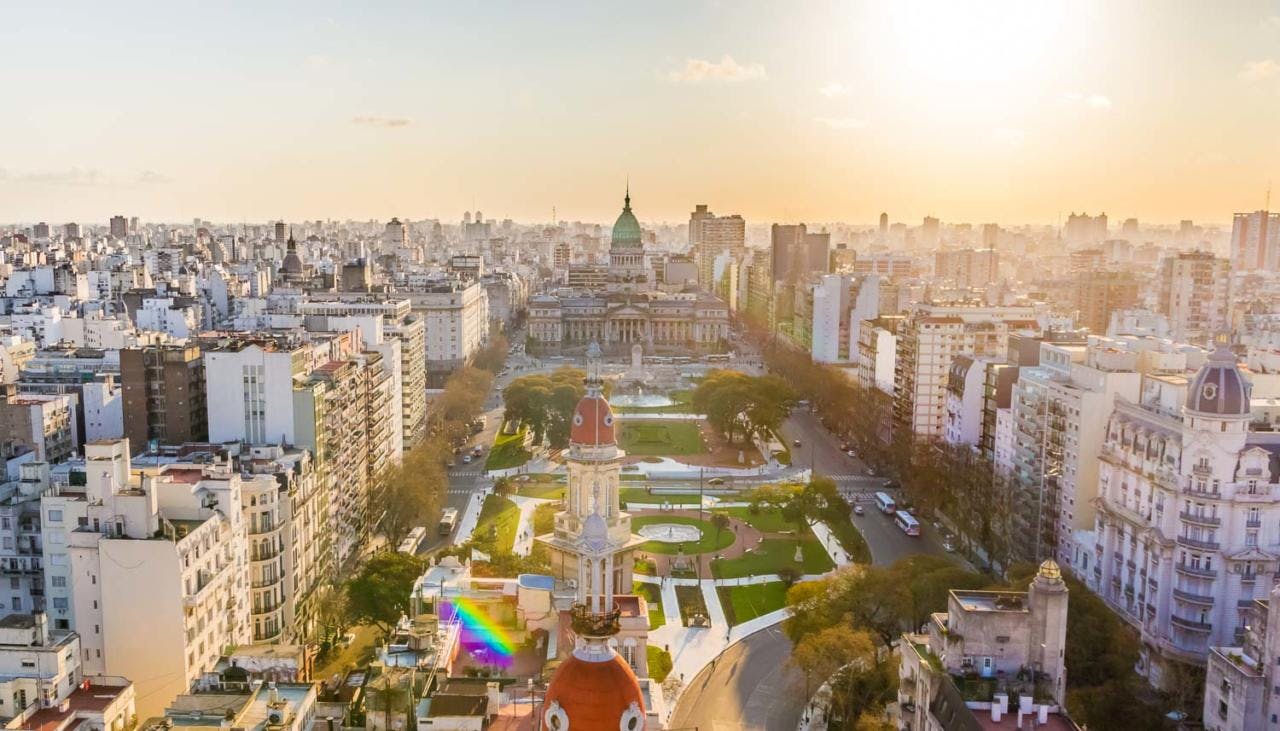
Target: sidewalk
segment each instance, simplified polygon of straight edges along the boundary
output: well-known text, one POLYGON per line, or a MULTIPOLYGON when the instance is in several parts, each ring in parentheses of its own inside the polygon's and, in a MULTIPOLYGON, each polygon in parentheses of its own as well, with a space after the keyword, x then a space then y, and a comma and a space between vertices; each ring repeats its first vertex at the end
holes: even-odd
POLYGON ((831 530, 826 524, 820 521, 808 521, 815 536, 826 551, 837 568, 847 566, 852 562, 831 530))
POLYGON ((507 498, 519 507, 520 515, 516 530, 516 536, 513 546, 513 554, 520 556, 528 556, 533 546, 533 513, 539 505, 558 501, 549 499, 535 498, 512 495, 507 498))
POLYGON ((464 543, 470 539, 478 521, 485 497, 488 493, 488 489, 474 492, 463 512, 455 535, 452 541, 453 546, 464 543))

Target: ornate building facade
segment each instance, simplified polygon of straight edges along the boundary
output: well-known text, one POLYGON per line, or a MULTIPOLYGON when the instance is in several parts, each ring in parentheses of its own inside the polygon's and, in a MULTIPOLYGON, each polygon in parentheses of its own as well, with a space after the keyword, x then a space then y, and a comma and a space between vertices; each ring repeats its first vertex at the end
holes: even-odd
POLYGON ((651 351, 705 352, 720 349, 729 331, 729 310, 725 303, 713 295, 701 292, 665 292, 657 290, 653 272, 647 261, 641 228, 631 209, 628 191, 623 209, 612 230, 608 274, 602 287, 566 289, 531 297, 528 304, 528 332, 538 351, 552 353, 582 348, 595 341, 605 350, 618 352, 638 343, 651 351))

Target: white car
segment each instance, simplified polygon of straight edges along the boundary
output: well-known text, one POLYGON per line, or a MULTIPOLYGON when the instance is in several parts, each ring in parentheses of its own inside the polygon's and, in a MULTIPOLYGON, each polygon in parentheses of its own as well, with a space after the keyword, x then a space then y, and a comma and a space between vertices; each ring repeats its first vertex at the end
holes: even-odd
POLYGON ((860 516, 865 514, 864 508, 859 504, 855 504, 853 508, 853 513, 860 516))
POLYGON ((471 455, 465 455, 462 460, 464 464, 468 464, 473 461, 471 460, 473 459, 471 455))

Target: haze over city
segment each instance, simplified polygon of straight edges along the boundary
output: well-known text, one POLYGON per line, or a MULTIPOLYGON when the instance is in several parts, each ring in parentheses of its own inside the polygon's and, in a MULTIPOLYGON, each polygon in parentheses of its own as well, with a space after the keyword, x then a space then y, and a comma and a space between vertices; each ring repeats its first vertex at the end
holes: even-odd
POLYGON ((651 221, 680 221, 690 199, 731 199, 748 219, 871 222, 882 209, 909 221, 931 214, 950 220, 1056 223, 1071 210, 1099 210, 1163 223, 1188 218, 1222 224, 1239 205, 1261 206, 1280 157, 1280 7, 1273 2, 1199 3, 997 2, 971 5, 941 2, 868 3, 411 3, 87 3, 10 5, 0 26, 7 57, 0 80, 14 104, 0 122, 0 218, 103 218, 124 207, 152 220, 307 218, 447 217, 475 208, 523 221, 576 220, 607 221, 626 176, 645 195, 644 213, 651 221))

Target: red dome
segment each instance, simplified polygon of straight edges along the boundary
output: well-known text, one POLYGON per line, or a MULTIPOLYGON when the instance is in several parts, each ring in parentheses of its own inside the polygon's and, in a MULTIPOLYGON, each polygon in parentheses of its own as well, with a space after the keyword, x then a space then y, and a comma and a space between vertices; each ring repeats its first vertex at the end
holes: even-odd
POLYGON ((561 723, 567 719, 567 731, 618 731, 622 729, 643 730, 645 725, 644 699, 636 676, 624 659, 611 650, 603 662, 591 662, 571 653, 555 672, 548 687, 543 706, 544 728, 552 729, 556 728, 556 717, 562 714, 561 723))
POLYGON ((575 409, 571 426, 570 443, 591 446, 615 444, 614 417, 609 404, 601 395, 589 393, 580 400, 575 409))

